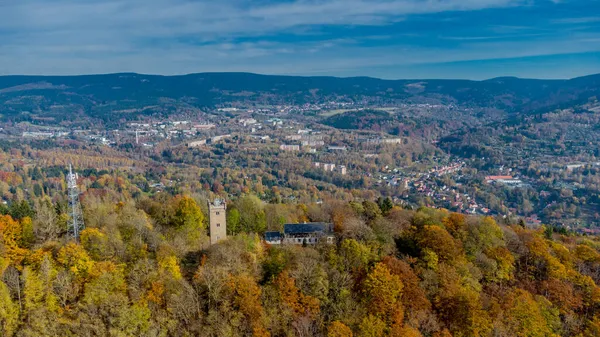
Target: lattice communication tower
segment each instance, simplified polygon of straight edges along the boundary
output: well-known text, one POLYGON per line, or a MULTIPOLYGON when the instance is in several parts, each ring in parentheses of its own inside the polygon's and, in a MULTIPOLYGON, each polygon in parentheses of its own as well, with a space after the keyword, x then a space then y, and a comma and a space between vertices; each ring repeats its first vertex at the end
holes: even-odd
POLYGON ((77 181, 78 177, 77 173, 73 173, 71 164, 69 167, 69 172, 67 176, 68 195, 69 201, 69 210, 71 219, 70 220, 68 230, 68 234, 73 238, 78 241, 81 231, 85 228, 84 223, 82 210, 81 205, 79 201, 79 190, 77 185, 77 181))

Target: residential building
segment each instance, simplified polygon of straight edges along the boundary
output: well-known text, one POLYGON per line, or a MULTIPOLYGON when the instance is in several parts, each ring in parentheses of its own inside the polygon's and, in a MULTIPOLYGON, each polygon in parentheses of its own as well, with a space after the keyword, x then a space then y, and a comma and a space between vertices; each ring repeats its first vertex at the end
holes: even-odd
POLYGON ((309 146, 311 147, 315 147, 324 146, 325 144, 325 142, 321 140, 304 140, 301 142, 303 147, 309 146))
POLYGON ((343 175, 347 175, 347 169, 345 165, 336 166, 336 164, 330 163, 325 163, 315 162, 314 165, 315 167, 320 168, 327 172, 337 172, 343 175))
POLYGON ((487 183, 500 182, 506 180, 511 180, 514 178, 511 176, 486 176, 486 178, 485 179, 487 183))
POLYGON ((282 233, 281 233, 277 231, 269 231, 265 233, 265 241, 269 244, 274 245, 278 245, 282 243, 283 237, 282 233))
POLYGON ((217 126, 214 124, 196 124, 198 125, 194 125, 193 129, 195 129, 197 131, 203 130, 207 130, 215 128, 217 126))
POLYGON ((287 151, 300 151, 300 145, 293 145, 283 144, 281 145, 280 146, 280 150, 287 151))
POLYGON ((239 123, 244 125, 244 126, 256 124, 257 122, 257 120, 253 118, 244 118, 239 120, 239 123))
POLYGON ((206 145, 207 141, 206 139, 201 139, 203 140, 199 140, 188 143, 187 146, 190 148, 200 147, 204 145, 206 145))
POLYGON ((284 224, 284 233, 276 232, 269 232, 265 233, 265 241, 270 244, 294 244, 298 245, 307 244, 313 245, 322 242, 329 244, 333 244, 334 242, 335 236, 333 232, 333 225, 329 223, 299 223, 295 224, 284 224))
POLYGON ((392 138, 390 139, 383 139, 382 142, 388 144, 401 144, 403 142, 403 138, 392 138))
POLYGON ((50 138, 54 136, 54 133, 50 132, 23 132, 22 135, 23 138, 38 138, 36 139, 50 138))
POLYGON ((230 138, 232 136, 228 134, 227 135, 223 135, 217 136, 211 138, 211 143, 215 143, 220 141, 226 138, 230 138))
POLYGON ((326 171, 333 172, 336 166, 337 165, 330 163, 326 163, 328 164, 323 164, 323 169, 326 171))
POLYGON ((523 184, 523 181, 519 179, 515 178, 511 176, 487 176, 486 178, 486 182, 489 183, 497 183, 512 186, 519 186, 523 184))
POLYGON ((577 169, 582 168, 586 165, 582 164, 569 164, 571 165, 566 165, 566 170, 569 171, 569 172, 577 169))

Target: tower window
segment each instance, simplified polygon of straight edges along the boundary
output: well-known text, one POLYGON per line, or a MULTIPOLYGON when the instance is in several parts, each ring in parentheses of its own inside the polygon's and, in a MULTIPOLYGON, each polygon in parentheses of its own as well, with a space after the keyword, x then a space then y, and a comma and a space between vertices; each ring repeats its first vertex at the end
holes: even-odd
POLYGON ((216 212, 217 217, 219 214, 220 216, 220 212, 216 212))
POLYGON ((216 226, 219 227, 220 227, 220 223, 217 223, 216 226))

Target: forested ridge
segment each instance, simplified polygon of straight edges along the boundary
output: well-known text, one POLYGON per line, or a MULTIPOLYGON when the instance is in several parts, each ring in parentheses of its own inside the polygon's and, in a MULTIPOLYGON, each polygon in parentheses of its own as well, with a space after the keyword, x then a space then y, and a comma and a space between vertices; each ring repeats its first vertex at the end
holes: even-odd
POLYGON ((2 336, 436 336, 600 336, 600 258, 598 238, 553 232, 551 228, 527 229, 517 224, 500 224, 491 217, 470 217, 435 209, 406 210, 392 204, 390 200, 341 202, 332 199, 321 204, 265 204, 255 196, 245 195, 228 202, 228 240, 212 246, 208 246, 206 197, 159 194, 134 198, 110 190, 82 196, 86 223, 79 244, 65 236, 67 217, 62 206, 46 197, 13 203, 1 211, 7 214, 0 217, 0 318, 2 336), (335 245, 299 246, 268 246, 261 238, 264 230, 278 230, 284 222, 327 221, 334 223, 337 240, 335 245))
POLYGON ((203 73, 175 76, 163 76, 128 73, 76 76, 0 76, 0 121, 35 121, 27 111, 51 121, 71 123, 73 114, 82 119, 89 119, 88 126, 102 122, 110 124, 120 119, 133 117, 123 111, 138 108, 143 115, 151 112, 171 115, 176 107, 187 107, 206 108, 225 103, 232 104, 280 104, 284 102, 296 104, 324 102, 343 98, 360 101, 366 98, 405 101, 431 101, 453 103, 470 107, 492 107, 513 113, 547 111, 564 106, 579 104, 598 94, 599 74, 565 80, 536 80, 513 78, 496 78, 483 81, 422 79, 418 80, 387 80, 365 77, 340 78, 326 77, 271 76, 246 73, 203 73))

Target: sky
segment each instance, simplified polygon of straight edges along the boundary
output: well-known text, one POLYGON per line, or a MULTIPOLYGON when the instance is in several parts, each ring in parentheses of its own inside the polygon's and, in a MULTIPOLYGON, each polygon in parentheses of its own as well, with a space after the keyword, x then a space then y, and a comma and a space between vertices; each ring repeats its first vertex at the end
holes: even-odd
POLYGON ((0 0, 0 74, 65 75, 130 72, 165 75, 228 71, 294 75, 370 76, 391 79, 408 79, 457 78, 478 80, 502 76, 514 76, 528 78, 571 78, 600 72, 600 0, 103 0, 0 0))

